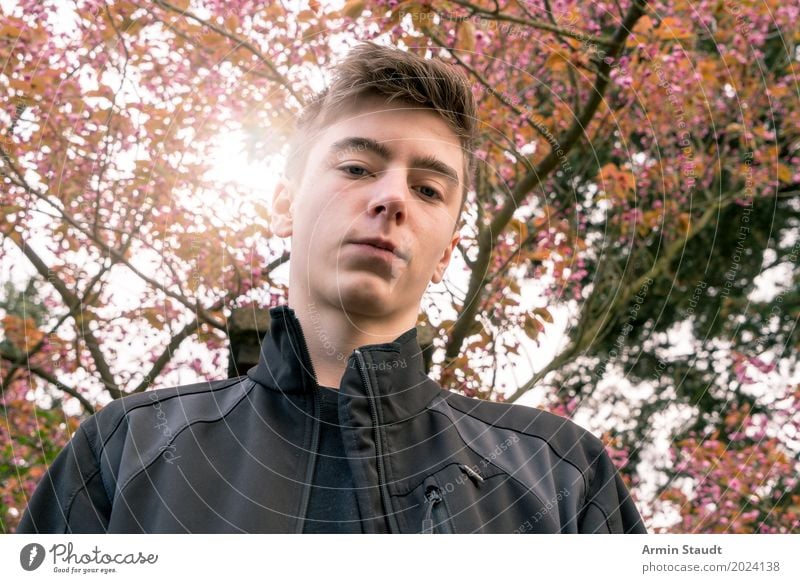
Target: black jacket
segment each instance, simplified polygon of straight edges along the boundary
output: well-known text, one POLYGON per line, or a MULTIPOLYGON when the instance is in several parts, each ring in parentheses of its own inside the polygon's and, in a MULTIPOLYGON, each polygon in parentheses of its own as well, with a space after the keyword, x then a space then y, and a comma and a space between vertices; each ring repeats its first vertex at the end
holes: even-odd
MULTIPOLYGON (((282 306, 271 309, 271 330, 263 341, 260 362, 240 378, 149 391, 116 400, 82 423, 68 445, 54 461, 32 496, 17 533, 139 532, 235 532, 294 533, 303 531, 319 438, 319 391, 303 333, 292 309, 282 306)), ((363 531, 373 533, 515 533, 645 533, 641 518, 599 439, 565 418, 524 406, 482 401, 446 391, 425 374, 414 327, 390 343, 362 346, 350 355, 341 382, 339 404, 344 444, 354 481, 363 531)))

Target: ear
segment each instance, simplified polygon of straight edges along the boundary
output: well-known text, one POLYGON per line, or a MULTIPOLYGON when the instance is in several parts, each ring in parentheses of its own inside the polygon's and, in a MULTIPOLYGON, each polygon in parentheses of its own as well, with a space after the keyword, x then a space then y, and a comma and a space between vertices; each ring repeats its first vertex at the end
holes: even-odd
POLYGON ((438 283, 443 279, 444 273, 450 261, 453 251, 456 247, 460 239, 460 233, 455 233, 450 242, 443 252, 442 256, 437 264, 430 282, 438 283))
POLYGON ((294 207, 294 193, 293 182, 285 176, 282 175, 274 190, 271 211, 271 229, 274 234, 283 238, 292 236, 293 220, 292 212, 294 207))

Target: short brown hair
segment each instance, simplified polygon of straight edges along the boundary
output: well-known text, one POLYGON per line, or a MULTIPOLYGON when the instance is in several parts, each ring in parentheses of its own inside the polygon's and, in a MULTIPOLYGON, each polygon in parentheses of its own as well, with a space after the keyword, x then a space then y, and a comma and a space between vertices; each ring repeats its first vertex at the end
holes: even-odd
POLYGON ((335 121, 337 114, 353 103, 358 97, 376 96, 406 104, 431 108, 444 120, 461 142, 464 158, 463 174, 464 180, 459 217, 468 191, 472 188, 477 161, 474 153, 477 140, 477 107, 467 76, 457 68, 437 58, 425 59, 415 54, 365 41, 351 49, 346 58, 333 69, 334 76, 331 85, 317 94, 309 101, 296 121, 286 167, 286 176, 298 181, 306 162, 312 132, 321 130, 335 121))

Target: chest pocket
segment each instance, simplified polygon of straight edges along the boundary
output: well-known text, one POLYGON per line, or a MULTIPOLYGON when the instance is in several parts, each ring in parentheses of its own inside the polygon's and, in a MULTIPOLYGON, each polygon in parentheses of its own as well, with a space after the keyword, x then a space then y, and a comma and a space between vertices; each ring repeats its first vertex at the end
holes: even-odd
MULTIPOLYGON (((508 475, 494 465, 470 462, 451 462, 421 480, 404 495, 396 496, 393 501, 403 532, 410 533, 436 534, 486 532, 511 532, 508 526, 492 528, 492 524, 508 505, 508 475)), ((523 499, 527 496, 523 488, 518 493, 523 499)), ((508 520, 496 522, 505 524, 508 520)))
POLYGON ((574 532, 577 513, 585 488, 585 477, 541 436, 491 426, 467 414, 453 410, 441 399, 431 401, 429 408, 438 412, 449 419, 453 430, 457 431, 460 442, 468 446, 468 457, 475 457, 471 465, 485 480, 477 481, 474 489, 459 487, 465 481, 458 473, 464 470, 458 465, 445 467, 435 474, 436 479, 444 486, 443 497, 451 494, 447 507, 456 529, 461 524, 461 532, 493 532, 502 533, 525 532, 547 533, 574 532), (461 515, 469 518, 458 520, 461 515))

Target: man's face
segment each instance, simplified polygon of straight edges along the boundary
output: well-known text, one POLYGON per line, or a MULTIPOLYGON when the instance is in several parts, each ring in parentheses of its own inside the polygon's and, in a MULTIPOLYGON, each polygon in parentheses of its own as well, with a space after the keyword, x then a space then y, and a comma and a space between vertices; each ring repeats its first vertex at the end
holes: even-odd
POLYGON ((349 313, 375 317, 407 315, 415 321, 421 298, 429 282, 440 282, 460 235, 453 232, 458 217, 463 181, 463 155, 459 139, 434 111, 398 103, 388 104, 377 98, 367 98, 339 116, 313 141, 299 185, 283 179, 276 190, 273 206, 273 229, 280 237, 292 236, 290 292, 295 301, 326 302, 349 313), (378 248, 382 246, 394 247, 393 251, 378 248))

